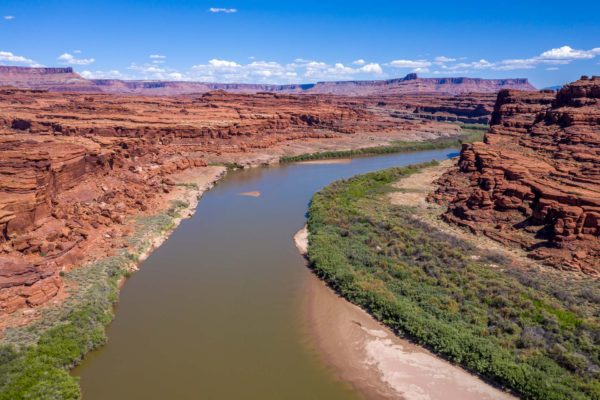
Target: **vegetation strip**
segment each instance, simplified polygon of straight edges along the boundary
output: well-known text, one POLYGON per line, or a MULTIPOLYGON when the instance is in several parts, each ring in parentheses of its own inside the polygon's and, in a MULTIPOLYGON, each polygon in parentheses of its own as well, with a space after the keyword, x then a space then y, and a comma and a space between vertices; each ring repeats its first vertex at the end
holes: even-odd
POLYGON ((464 241, 437 230, 418 219, 418 211, 413 207, 391 205, 387 193, 394 190, 393 183, 435 163, 384 170, 333 183, 314 196, 309 207, 309 259, 315 272, 343 297, 360 306, 400 334, 404 334, 442 356, 528 399, 600 399, 600 303, 598 283, 567 278, 559 281, 546 279, 540 272, 511 267, 511 261, 499 254, 481 251, 464 241))
POLYGON ((170 209, 163 213, 138 219, 136 225, 136 234, 129 238, 130 247, 119 254, 76 269, 66 274, 65 279, 77 288, 60 308, 48 309, 39 321, 28 327, 11 329, 6 334, 7 340, 13 344, 0 346, 0 400, 41 399, 50 399, 73 400, 82 398, 77 378, 70 375, 69 370, 81 361, 86 353, 104 344, 106 340, 105 328, 113 317, 113 304, 118 300, 118 285, 120 280, 130 274, 131 267, 152 246, 151 239, 171 231, 182 210, 188 209, 189 203, 182 201, 173 201, 170 209))
POLYGON ((486 128, 485 130, 478 127, 469 125, 470 126, 463 126, 463 134, 452 137, 444 137, 426 141, 398 141, 386 146, 379 146, 337 151, 330 151, 304 154, 296 156, 281 157, 280 162, 284 163, 341 158, 348 158, 364 156, 390 154, 397 153, 421 151, 459 147, 463 143, 478 141, 482 141, 486 128))

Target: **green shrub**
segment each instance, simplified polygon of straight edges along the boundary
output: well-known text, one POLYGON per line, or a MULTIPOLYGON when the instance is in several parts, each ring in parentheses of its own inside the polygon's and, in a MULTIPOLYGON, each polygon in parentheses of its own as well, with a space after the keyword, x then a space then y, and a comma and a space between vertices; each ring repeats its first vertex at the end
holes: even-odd
POLYGON ((424 141, 398 141, 386 146, 381 146, 361 148, 352 150, 336 151, 332 151, 304 154, 296 156, 281 157, 280 162, 284 163, 326 159, 345 158, 365 156, 410 152, 431 150, 458 147, 463 143, 468 143, 482 140, 484 133, 481 129, 475 129, 469 128, 463 130, 462 135, 451 137, 443 137, 432 140, 424 141))
POLYGON ((148 249, 151 238, 172 228, 174 219, 182 208, 189 207, 187 202, 175 201, 167 212, 137 219, 135 233, 128 238, 129 250, 114 256, 100 260, 62 275, 74 288, 65 302, 58 307, 42 309, 43 315, 38 321, 27 327, 8 329, 3 339, 4 345, 0 346, 0 400, 23 400, 28 399, 69 400, 81 399, 81 394, 77 378, 70 375, 68 371, 80 361, 86 353, 104 344, 106 340, 105 327, 113 318, 113 304, 118 300, 118 282, 131 273, 129 266, 138 259, 139 255, 148 249))
POLYGON ((590 289, 600 290, 600 284, 561 277, 554 280, 540 272, 511 267, 509 259, 497 253, 481 251, 468 243, 435 229, 418 219, 418 211, 413 208, 391 205, 384 194, 394 189, 392 183, 423 168, 428 164, 380 171, 333 183, 314 196, 309 207, 309 259, 315 272, 344 297, 363 308, 396 331, 431 349, 438 354, 515 392, 527 399, 600 399, 598 380, 600 376, 600 303, 591 301, 590 289), (493 262, 498 268, 488 267, 493 262))

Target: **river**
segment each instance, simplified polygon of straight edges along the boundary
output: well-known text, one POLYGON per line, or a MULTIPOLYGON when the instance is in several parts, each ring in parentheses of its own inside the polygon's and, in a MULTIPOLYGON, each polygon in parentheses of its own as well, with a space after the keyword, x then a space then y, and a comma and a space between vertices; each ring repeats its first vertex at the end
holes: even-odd
POLYGON ((115 319, 109 327, 107 345, 89 354, 73 373, 80 377, 84 400, 105 399, 350 399, 361 397, 350 385, 341 381, 310 344, 308 320, 302 316, 306 283, 312 276, 292 242, 293 235, 304 225, 308 202, 314 193, 332 181, 383 168, 446 158, 455 154, 455 149, 353 159, 350 163, 320 164, 293 164, 236 171, 229 174, 201 199, 193 218, 183 221, 167 241, 144 261, 139 272, 131 277, 121 291, 115 319))

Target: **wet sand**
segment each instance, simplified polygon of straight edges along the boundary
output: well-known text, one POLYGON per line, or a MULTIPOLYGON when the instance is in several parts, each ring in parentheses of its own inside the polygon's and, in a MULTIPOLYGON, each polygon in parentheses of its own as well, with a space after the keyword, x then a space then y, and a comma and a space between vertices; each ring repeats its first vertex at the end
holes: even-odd
MULTIPOLYGON (((515 399, 511 395, 489 385, 477 377, 443 360, 424 349, 396 336, 390 329, 381 324, 360 308, 340 297, 313 274, 306 284, 306 299, 304 310, 307 321, 309 342, 322 357, 325 363, 337 374, 340 379, 351 384, 368 399, 435 400, 433 399, 456 400, 515 399)), ((294 236, 297 248, 302 252, 308 245, 306 227, 294 236)))
POLYGON ((248 191, 246 192, 242 192, 238 194, 241 196, 256 197, 260 197, 261 193, 258 191, 248 191))

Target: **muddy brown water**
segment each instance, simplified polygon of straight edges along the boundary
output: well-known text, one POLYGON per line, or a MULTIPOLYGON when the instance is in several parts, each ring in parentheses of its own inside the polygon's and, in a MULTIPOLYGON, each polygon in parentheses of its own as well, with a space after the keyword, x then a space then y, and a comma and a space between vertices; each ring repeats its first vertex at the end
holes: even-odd
POLYGON ((346 164, 295 164, 238 171, 229 174, 202 198, 192 219, 183 221, 167 241, 148 258, 122 289, 115 319, 108 328, 108 344, 89 354, 73 373, 80 377, 84 399, 351 399, 360 397, 349 385, 338 380, 308 343, 306 319, 301 317, 304 292, 310 273, 291 238, 304 224, 308 203, 315 192, 335 180, 388 167, 443 159, 456 154, 454 149, 355 159, 346 164), (240 196, 242 192, 260 192, 260 197, 240 196))

